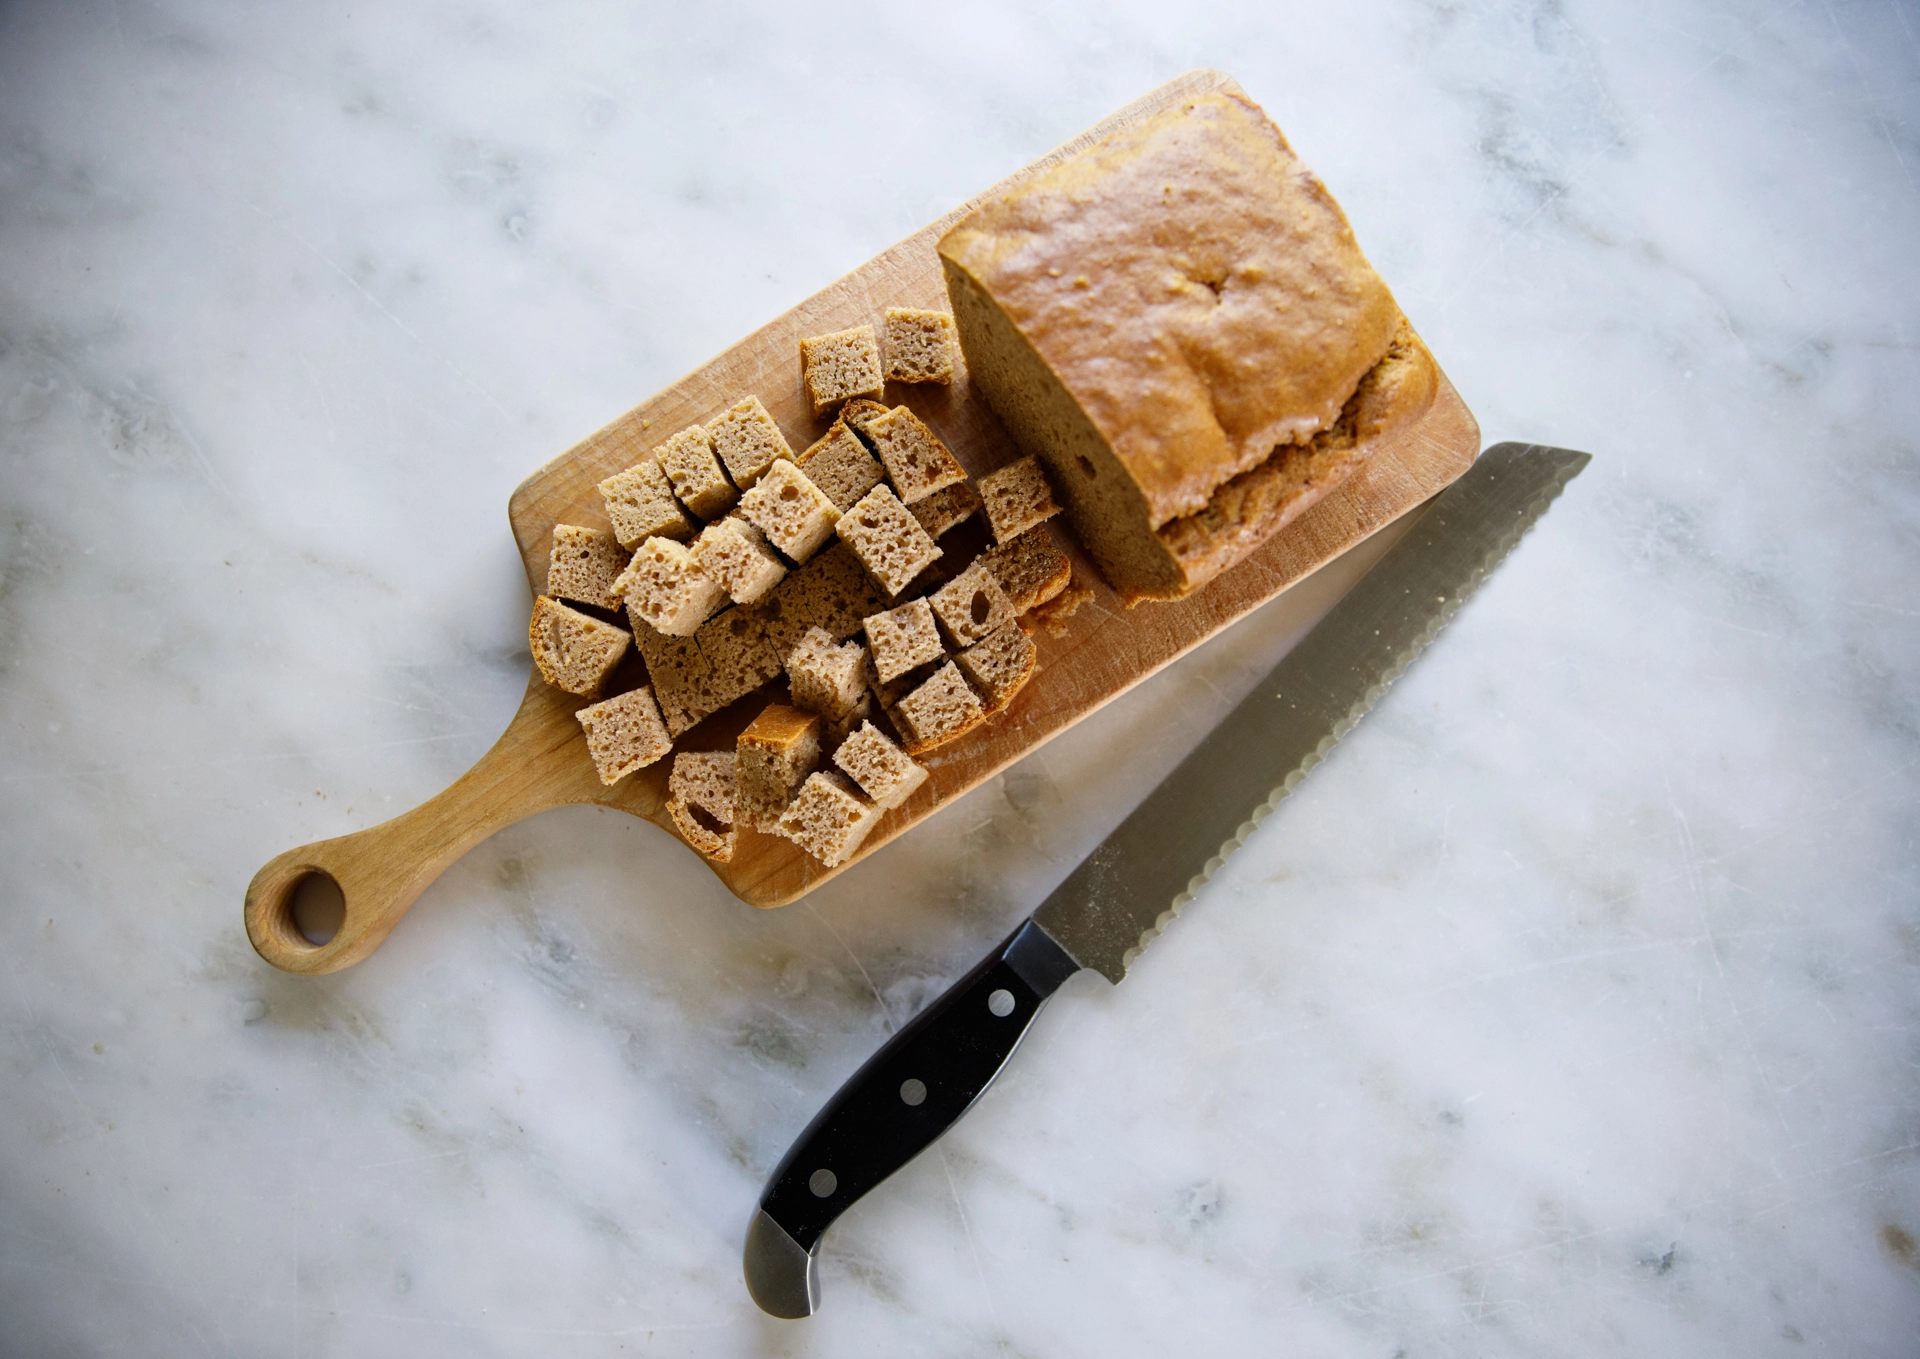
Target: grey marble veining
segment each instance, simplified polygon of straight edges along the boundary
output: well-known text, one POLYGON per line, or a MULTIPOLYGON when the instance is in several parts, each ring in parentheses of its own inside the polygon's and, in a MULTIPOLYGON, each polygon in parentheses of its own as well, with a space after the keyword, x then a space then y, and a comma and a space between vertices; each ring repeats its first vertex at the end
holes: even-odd
POLYGON ((0 1324, 0 1355, 1908 1355, 1920 1346, 1920 815, 1920 16, 1903 3, 1618 8, 1590 3, 683 8, 479 3, 241 7, 113 1, 0 7, 0 1324), (1487 433, 1590 449, 1594 465, 1435 648, 1220 874, 1120 987, 1072 981, 983 1105, 829 1234, 820 1317, 774 1323, 744 1298, 738 1248, 760 1182, 814 1109, 879 1041, 1004 933, 1271 662, 1284 639, 1258 615, 794 907, 752 912, 663 833, 611 811, 559 810, 499 834, 451 869, 367 964, 320 980, 279 975, 247 948, 238 909, 250 873, 282 848, 373 824, 443 788, 493 741, 524 683, 526 590, 503 514, 512 486, 571 442, 917 226, 1161 80, 1198 64, 1231 71, 1322 175, 1487 433))

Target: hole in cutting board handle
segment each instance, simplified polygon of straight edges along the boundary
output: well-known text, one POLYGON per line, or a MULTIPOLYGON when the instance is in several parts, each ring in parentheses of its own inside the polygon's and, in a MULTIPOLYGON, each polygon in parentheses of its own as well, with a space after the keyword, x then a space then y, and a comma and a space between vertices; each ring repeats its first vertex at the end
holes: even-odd
POLYGON ((284 908, 288 922, 295 934, 313 947, 323 946, 333 939, 345 922, 346 906, 343 890, 333 876, 318 868, 307 871, 295 882, 287 895, 284 908))

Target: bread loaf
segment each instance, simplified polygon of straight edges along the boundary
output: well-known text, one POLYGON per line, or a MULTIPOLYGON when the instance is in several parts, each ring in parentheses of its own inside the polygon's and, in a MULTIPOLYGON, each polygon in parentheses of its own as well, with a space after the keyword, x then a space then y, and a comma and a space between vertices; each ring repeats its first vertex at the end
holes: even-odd
POLYGON ((735 606, 715 615, 701 626, 695 638, 710 669, 709 711, 716 711, 782 675, 781 657, 766 635, 766 622, 756 609, 735 606))
POLYGON ((982 205, 951 229, 938 244, 969 375, 1024 451, 1040 456, 1077 534, 1103 575, 1128 602, 1185 595, 1237 561, 1339 484, 1383 432, 1424 412, 1437 387, 1435 366, 1357 244, 1341 209, 1258 108, 1238 96, 1211 92, 1129 126, 982 205))

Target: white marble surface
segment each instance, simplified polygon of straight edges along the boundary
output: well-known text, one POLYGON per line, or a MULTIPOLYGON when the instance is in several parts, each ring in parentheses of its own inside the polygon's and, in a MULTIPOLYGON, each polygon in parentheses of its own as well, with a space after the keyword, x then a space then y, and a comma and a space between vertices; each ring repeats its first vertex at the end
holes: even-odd
POLYGON ((1920 853, 1920 266, 1920 16, 1899 3, 1056 5, 671 7, 435 0, 352 7, 72 2, 0 8, 0 1355, 1904 1355, 1920 1350, 1920 853), (525 589, 503 513, 512 486, 570 442, 902 235, 1160 80, 1198 64, 1235 73, 1326 179, 1488 434, 1589 448, 1595 464, 1465 615, 1117 988, 1074 981, 978 1111, 829 1235, 823 1314, 802 1324, 762 1318, 739 1284, 739 1240, 763 1177, 813 1110, 883 1037, 1025 913, 1275 655, 1257 617, 794 908, 752 912, 658 830, 608 811, 553 812, 497 836, 451 870, 364 966, 313 981, 267 969, 239 928, 243 884, 281 848, 371 824, 438 791, 505 726, 523 681, 525 589))

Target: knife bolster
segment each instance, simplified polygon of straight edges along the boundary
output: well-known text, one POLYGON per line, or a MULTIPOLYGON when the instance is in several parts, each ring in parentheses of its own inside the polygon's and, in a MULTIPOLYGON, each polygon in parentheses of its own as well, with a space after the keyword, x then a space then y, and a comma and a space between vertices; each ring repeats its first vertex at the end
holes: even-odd
POLYGON ((1068 978, 1081 969, 1081 965, 1037 922, 1030 918, 1013 934, 1001 952, 1002 960, 1010 967, 1042 998, 1051 996, 1068 978))

